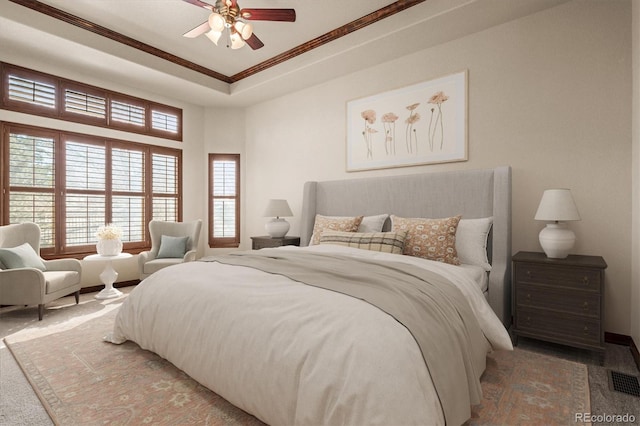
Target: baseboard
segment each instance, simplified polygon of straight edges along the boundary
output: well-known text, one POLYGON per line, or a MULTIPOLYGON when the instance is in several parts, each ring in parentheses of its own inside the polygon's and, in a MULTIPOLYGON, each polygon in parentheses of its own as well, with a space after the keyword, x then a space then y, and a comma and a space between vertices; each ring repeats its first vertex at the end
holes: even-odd
POLYGON ((630 347, 630 351, 638 369, 640 370, 640 352, 633 339, 631 336, 624 335, 613 333, 605 332, 605 342, 615 344, 622 345, 630 347))
POLYGON ((631 337, 626 335, 623 335, 615 333, 605 332, 604 337, 605 342, 608 343, 617 344, 619 345, 630 346, 632 341, 631 337))
MULTIPOLYGON (((103 289, 105 284, 101 284, 101 285, 86 287, 81 288, 80 293, 84 294, 85 293, 97 292, 103 289)), ((113 287, 117 288, 137 285, 140 281, 141 280, 131 280, 129 281, 125 281, 114 283, 113 287)))
POLYGON ((635 362, 638 369, 639 371, 640 369, 640 353, 637 346, 636 345, 632 338, 631 339, 630 350, 635 362))

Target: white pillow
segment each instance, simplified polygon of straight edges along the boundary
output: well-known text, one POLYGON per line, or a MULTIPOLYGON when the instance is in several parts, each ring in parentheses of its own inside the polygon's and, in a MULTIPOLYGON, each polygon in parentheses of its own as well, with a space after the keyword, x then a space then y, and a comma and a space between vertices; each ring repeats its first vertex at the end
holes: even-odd
POLYGON ((475 265, 481 266, 486 271, 491 271, 491 266, 487 257, 487 244, 489 232, 493 221, 493 217, 473 219, 461 219, 458 225, 456 236, 456 249, 460 262, 464 264, 475 265))
POLYGON ((388 218, 389 214, 382 214, 380 215, 368 216, 364 216, 358 228, 357 233, 366 233, 381 232, 386 219, 388 218))

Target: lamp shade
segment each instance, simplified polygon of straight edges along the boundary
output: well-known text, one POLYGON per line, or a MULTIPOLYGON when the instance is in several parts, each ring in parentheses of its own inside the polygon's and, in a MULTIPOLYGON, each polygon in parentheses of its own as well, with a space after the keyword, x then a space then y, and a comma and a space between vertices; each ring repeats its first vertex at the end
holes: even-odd
POLYGON ((271 199, 268 204, 263 214, 264 217, 289 217, 294 216, 286 200, 282 199, 271 199))
POLYGON ((569 189, 549 189, 544 191, 542 198, 535 216, 535 220, 548 221, 574 221, 581 220, 578 210, 569 189))

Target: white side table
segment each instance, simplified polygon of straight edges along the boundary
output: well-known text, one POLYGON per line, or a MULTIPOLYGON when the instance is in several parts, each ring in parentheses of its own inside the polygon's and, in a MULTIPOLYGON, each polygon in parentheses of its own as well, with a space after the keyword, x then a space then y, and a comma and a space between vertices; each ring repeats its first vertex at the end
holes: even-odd
POLYGON ((99 254, 89 255, 84 258, 85 261, 106 261, 105 269, 103 271, 99 276, 102 281, 105 285, 105 288, 98 293, 95 297, 97 299, 106 299, 118 297, 122 295, 122 292, 113 287, 113 283, 117 280, 118 274, 113 267, 112 262, 115 260, 125 259, 133 256, 128 253, 121 253, 114 256, 103 256, 99 254))

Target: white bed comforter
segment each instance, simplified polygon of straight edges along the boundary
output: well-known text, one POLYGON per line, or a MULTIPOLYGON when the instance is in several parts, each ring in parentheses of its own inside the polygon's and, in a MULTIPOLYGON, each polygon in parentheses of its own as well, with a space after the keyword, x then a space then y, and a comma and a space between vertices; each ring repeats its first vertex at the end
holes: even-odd
MULTIPOLYGON (((407 329, 387 314, 366 302, 338 293, 302 284, 279 275, 268 274, 255 269, 210 262, 191 262, 163 269, 141 282, 130 294, 118 312, 113 331, 106 339, 116 344, 131 340, 167 359, 198 381, 232 403, 271 425, 350 424, 445 424, 440 404, 418 345, 407 329)), ((411 263, 437 271, 449 279, 466 295, 488 341, 487 346, 476 350, 487 352, 490 346, 495 349, 513 349, 508 334, 489 306, 479 288, 462 268, 415 258, 328 245, 303 248, 288 246, 279 250, 306 250, 331 252, 411 263)))

